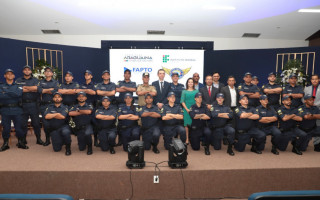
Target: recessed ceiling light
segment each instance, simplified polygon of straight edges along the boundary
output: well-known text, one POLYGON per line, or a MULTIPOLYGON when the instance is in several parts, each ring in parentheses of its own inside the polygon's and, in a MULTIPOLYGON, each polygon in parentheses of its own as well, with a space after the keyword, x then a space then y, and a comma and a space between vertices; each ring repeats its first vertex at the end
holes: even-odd
POLYGON ((236 8, 232 6, 203 6, 202 8, 206 10, 235 10, 236 8))
POLYGON ((320 13, 320 9, 299 9, 298 12, 302 12, 315 13, 320 13))

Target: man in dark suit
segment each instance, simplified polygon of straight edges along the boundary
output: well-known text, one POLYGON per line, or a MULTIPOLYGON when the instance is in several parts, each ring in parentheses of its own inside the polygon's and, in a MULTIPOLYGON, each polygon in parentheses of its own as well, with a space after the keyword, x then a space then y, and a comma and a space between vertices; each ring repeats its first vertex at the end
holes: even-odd
POLYGON ((213 87, 217 88, 219 91, 220 93, 221 91, 221 90, 225 85, 223 83, 219 82, 220 78, 220 76, 219 72, 214 72, 212 76, 213 78, 213 87))
POLYGON ((159 80, 157 81, 152 82, 152 86, 153 86, 156 88, 157 94, 158 95, 154 96, 154 101, 153 101, 155 105, 157 105, 160 110, 163 106, 163 105, 168 103, 167 96, 167 95, 170 90, 170 83, 166 81, 164 81, 165 73, 166 72, 162 69, 160 69, 159 68, 158 73, 159 80))
POLYGON ((215 102, 216 98, 216 94, 220 93, 219 92, 219 89, 215 88, 212 84, 213 83, 213 79, 211 75, 207 75, 205 81, 206 84, 205 87, 199 89, 199 90, 202 95, 202 104, 207 105, 207 108, 210 110, 213 103, 215 102))
POLYGON ((224 105, 231 107, 232 111, 238 105, 239 99, 239 94, 237 88, 235 86, 236 81, 234 77, 235 76, 229 76, 227 82, 228 85, 222 88, 221 89, 221 93, 223 93, 225 98, 224 101, 224 105))

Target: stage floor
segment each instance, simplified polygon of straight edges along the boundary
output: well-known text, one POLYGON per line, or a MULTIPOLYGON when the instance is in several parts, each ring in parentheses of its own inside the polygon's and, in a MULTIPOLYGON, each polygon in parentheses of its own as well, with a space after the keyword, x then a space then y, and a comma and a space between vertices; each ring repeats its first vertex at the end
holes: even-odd
MULTIPOLYGON (((227 146, 223 146, 221 151, 216 151, 210 146, 211 155, 206 156, 202 147, 200 151, 194 151, 188 146, 189 155, 187 161, 189 165, 186 169, 179 170, 169 168, 166 162, 160 165, 160 184, 153 184, 153 177, 155 170, 154 164, 146 163, 146 168, 130 170, 126 167, 127 153, 123 151, 121 147, 115 147, 116 153, 112 155, 108 152, 102 152, 100 148, 94 147, 92 155, 88 156, 85 151, 81 152, 78 150, 76 137, 72 136, 72 156, 64 156, 65 148, 60 152, 54 152, 51 145, 46 147, 35 144, 35 135, 28 134, 27 138, 30 149, 24 150, 16 148, 17 139, 13 137, 10 142, 10 149, 0 154, 1 163, 0 168, 1 177, 0 186, 0 193, 62 193, 71 195, 75 198, 98 199, 181 199, 185 198, 196 199, 223 198, 247 198, 251 193, 275 190, 320 190, 320 153, 314 152, 312 144, 302 156, 291 153, 291 144, 286 152, 282 152, 277 156, 271 153, 270 135, 265 149, 261 155, 250 152, 250 146, 247 147, 245 152, 235 152, 235 156, 229 156, 226 152, 227 146)), ((157 163, 168 160, 168 153, 163 146, 163 139, 159 145, 160 154, 155 154, 151 151, 145 151, 145 161, 157 163)), ((2 146, 2 137, 0 141, 2 146)))

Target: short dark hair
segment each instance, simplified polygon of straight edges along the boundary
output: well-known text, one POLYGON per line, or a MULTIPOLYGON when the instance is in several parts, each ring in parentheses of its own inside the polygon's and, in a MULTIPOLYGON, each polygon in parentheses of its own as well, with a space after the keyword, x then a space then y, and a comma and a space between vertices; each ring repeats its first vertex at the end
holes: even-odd
POLYGON ((166 72, 165 71, 164 69, 159 69, 157 73, 158 75, 160 71, 166 72))
MULTIPOLYGON (((193 77, 192 79, 191 77, 187 79, 186 84, 186 91, 188 88, 188 84, 189 80, 192 80, 193 81, 193 77)), ((193 89, 195 89, 194 81, 193 84, 193 89)))
POLYGON ((228 79, 227 80, 231 79, 229 78, 234 78, 234 79, 236 78, 232 75, 228 76, 228 79))
POLYGON ((313 74, 313 75, 312 74, 310 78, 311 80, 313 76, 316 76, 317 76, 319 80, 319 75, 317 74, 313 74))
POLYGON ((213 76, 209 74, 207 76, 206 74, 205 80, 207 77, 211 77, 213 76))
POLYGON ((220 73, 216 71, 212 73, 212 75, 217 74, 219 74, 220 77, 220 73))

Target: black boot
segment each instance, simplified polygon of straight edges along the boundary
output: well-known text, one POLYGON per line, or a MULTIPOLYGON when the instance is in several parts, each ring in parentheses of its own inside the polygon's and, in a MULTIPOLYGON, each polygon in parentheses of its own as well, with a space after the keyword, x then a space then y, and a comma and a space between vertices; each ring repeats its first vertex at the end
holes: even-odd
POLYGON ((278 153, 277 149, 275 145, 272 145, 272 149, 271 152, 276 155, 279 155, 279 151, 278 153))
POLYGON ((87 151, 87 155, 92 155, 93 151, 92 150, 92 144, 88 145, 87 151))
POLYGON ((257 154, 262 154, 262 152, 258 150, 257 151, 256 143, 253 138, 252 140, 252 145, 251 152, 253 152, 257 154))
POLYGON ((46 140, 44 144, 43 145, 43 146, 47 146, 51 144, 50 139, 50 134, 47 134, 46 132, 46 140))
POLYGON ((115 151, 113 146, 110 147, 110 152, 111 154, 115 154, 115 151))
POLYGON ((160 152, 157 147, 157 145, 151 145, 153 146, 152 150, 155 154, 159 154, 160 152))
POLYGON ((22 137, 23 138, 19 138, 18 141, 18 148, 27 149, 29 149, 28 145, 27 147, 26 144, 24 142, 24 138, 22 137))
POLYGON ((41 139, 40 135, 36 135, 36 140, 37 138, 36 144, 43 145, 44 145, 44 143, 41 139))
POLYGON ((292 147, 292 152, 298 155, 302 155, 302 153, 298 148, 296 144, 296 141, 292 141, 293 149, 292 147))
POLYGON ((205 147, 204 145, 205 155, 210 155, 209 145, 206 145, 205 147))
POLYGON ((98 147, 98 143, 97 134, 94 134, 94 146, 97 147, 98 147))
POLYGON ((227 153, 232 156, 234 156, 235 155, 232 148, 232 144, 228 144, 228 146, 227 153))
POLYGON ((66 150, 65 155, 67 156, 71 155, 71 144, 66 144, 66 150))
POLYGON ((8 150, 10 148, 8 142, 9 139, 4 139, 4 142, 0 149, 0 153, 1 152, 8 150))
POLYGON ((24 144, 28 144, 27 139, 26 141, 27 133, 23 138, 23 142, 24 144))
POLYGON ((223 137, 223 145, 228 145, 228 141, 227 137, 223 137))
POLYGON ((320 152, 320 143, 315 145, 314 146, 314 151, 319 152, 320 152))

